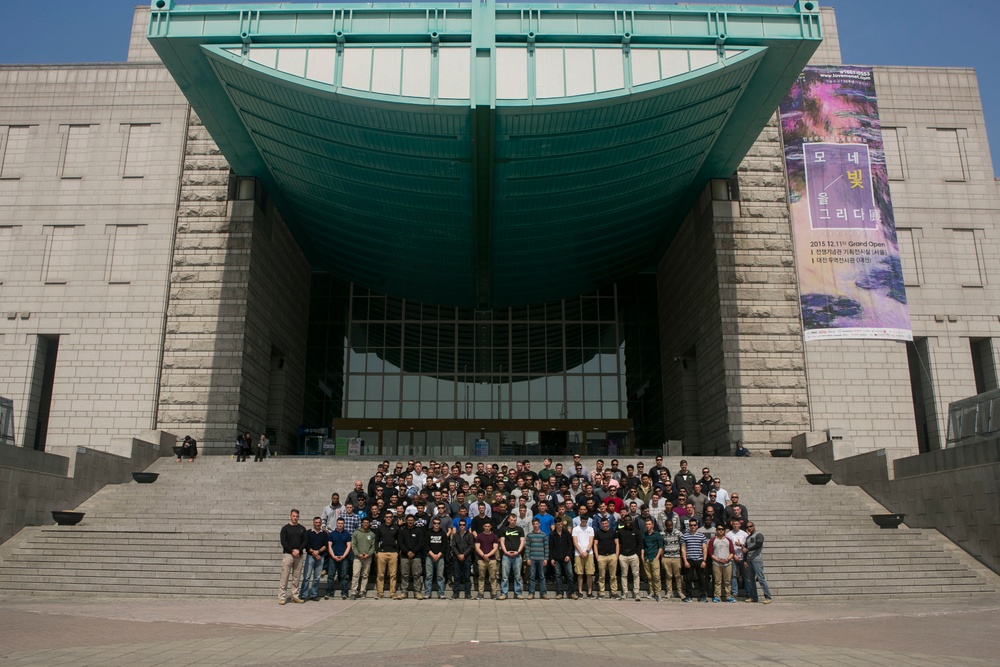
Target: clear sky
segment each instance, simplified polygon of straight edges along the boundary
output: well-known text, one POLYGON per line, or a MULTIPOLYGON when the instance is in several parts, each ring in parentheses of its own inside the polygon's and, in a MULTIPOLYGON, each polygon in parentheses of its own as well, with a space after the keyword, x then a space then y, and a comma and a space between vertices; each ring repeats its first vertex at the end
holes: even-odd
MULTIPOLYGON (((836 7, 844 63, 856 65, 971 66, 977 70, 995 169, 1000 165, 1000 59, 992 53, 1000 20, 1000 0, 819 0, 822 4, 836 7)), ((125 61, 135 0, 0 0, 0 63, 116 62, 125 61)), ((740 4, 792 5, 792 0, 754 1, 740 4)), ((177 4, 211 4, 203 0, 182 0, 177 4)))

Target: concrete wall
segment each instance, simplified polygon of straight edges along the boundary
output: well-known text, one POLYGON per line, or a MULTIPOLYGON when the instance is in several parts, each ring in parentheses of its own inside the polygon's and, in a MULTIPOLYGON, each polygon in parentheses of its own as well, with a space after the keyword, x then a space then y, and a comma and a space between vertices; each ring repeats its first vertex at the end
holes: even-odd
POLYGON ((800 318, 780 138, 776 118, 772 118, 740 165, 735 183, 715 182, 715 202, 711 185, 686 220, 658 266, 658 291, 667 439, 682 439, 685 454, 728 454, 738 438, 752 448, 768 448, 788 442, 794 435, 808 428, 807 400, 800 318), (739 200, 719 201, 737 195, 739 200))
POLYGON ((107 484, 129 482, 132 472, 144 470, 160 456, 172 454, 169 448, 133 438, 131 456, 125 457, 84 447, 64 449, 66 456, 0 444, 0 543, 4 542, 26 526, 52 524, 51 510, 73 509, 107 484), (71 466, 73 471, 67 475, 71 466))
POLYGON ((32 447, 34 440, 43 359, 39 356, 40 336, 60 337, 46 446, 81 445, 107 450, 110 439, 153 427, 166 291, 186 103, 167 71, 157 64, 111 65, 0 66, 0 278, 0 394, 13 399, 17 442, 32 447))
POLYGON ((277 211, 259 193, 256 200, 229 201, 230 167, 196 114, 190 113, 174 249, 157 426, 176 433, 193 435, 205 453, 230 453, 236 432, 251 431, 255 438, 269 426, 277 427, 276 446, 287 451, 294 445, 294 434, 302 413, 309 284, 309 265, 277 211), (278 423, 268 424, 269 403, 278 401, 278 423), (272 371, 273 351, 280 351, 280 367, 272 371))

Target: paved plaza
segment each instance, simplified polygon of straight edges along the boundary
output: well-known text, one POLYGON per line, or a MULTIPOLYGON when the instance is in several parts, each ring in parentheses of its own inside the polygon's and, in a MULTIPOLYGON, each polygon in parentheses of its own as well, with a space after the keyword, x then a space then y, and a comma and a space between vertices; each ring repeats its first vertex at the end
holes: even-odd
POLYGON ((477 664, 598 664, 606 658, 621 666, 623 658, 663 664, 705 664, 720 658, 749 665, 996 665, 1000 647, 996 621, 1000 603, 994 596, 905 600, 777 601, 772 605, 612 601, 375 601, 326 601, 279 607, 275 600, 53 598, 0 596, 0 665, 285 665, 302 664, 352 667, 362 664, 450 667, 477 664))

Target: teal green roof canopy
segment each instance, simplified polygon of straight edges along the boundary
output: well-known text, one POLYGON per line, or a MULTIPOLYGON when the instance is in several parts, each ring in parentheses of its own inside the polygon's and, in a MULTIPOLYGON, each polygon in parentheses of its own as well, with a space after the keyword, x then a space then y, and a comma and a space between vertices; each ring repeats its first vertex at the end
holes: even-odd
POLYGON ((465 3, 224 5, 175 6, 170 0, 154 0, 148 38, 238 175, 258 177, 270 193, 315 267, 393 295, 439 304, 486 307, 540 303, 586 292, 656 264, 691 204, 710 178, 729 178, 822 38, 817 5, 802 0, 794 7, 672 5, 642 6, 465 3))

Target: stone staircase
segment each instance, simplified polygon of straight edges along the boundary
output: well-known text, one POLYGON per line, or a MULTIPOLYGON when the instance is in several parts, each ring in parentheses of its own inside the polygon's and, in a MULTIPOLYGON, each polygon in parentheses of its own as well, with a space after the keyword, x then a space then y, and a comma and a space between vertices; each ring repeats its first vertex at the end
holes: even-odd
MULTIPOLYGON (((161 474, 155 485, 111 484, 77 508, 87 513, 83 523, 72 527, 49 526, 28 528, 0 547, 0 591, 9 593, 171 596, 175 595, 247 597, 276 595, 280 556, 277 534, 293 506, 301 510, 304 525, 321 512, 335 490, 345 499, 356 477, 367 482, 377 462, 316 457, 275 457, 263 464, 239 463, 220 457, 202 457, 194 464, 162 458, 149 468, 161 474)), ((869 514, 887 511, 856 487, 808 485, 803 474, 817 471, 811 463, 797 459, 688 457, 690 468, 698 474, 707 465, 729 491, 736 491, 765 538, 765 570, 774 596, 874 597, 947 596, 996 593, 999 579, 933 530, 881 530, 874 525, 869 514)), ((665 462, 676 473, 677 459, 665 462)))

